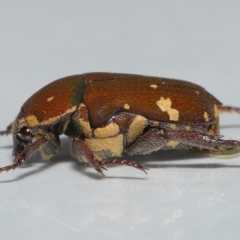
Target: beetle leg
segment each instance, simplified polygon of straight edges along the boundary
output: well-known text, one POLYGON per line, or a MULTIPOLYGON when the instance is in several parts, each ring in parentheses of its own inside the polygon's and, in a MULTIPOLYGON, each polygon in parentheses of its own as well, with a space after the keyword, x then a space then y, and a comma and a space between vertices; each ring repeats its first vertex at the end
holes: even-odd
POLYGON ((13 125, 15 124, 12 123, 8 125, 6 129, 7 130, 1 131, 0 132, 0 136, 5 135, 7 135, 13 133, 13 125))
POLYGON ((73 141, 73 147, 72 151, 75 156, 76 156, 76 154, 79 150, 79 153, 87 159, 89 164, 93 166, 96 170, 98 172, 104 175, 102 171, 103 170, 107 170, 105 167, 105 166, 110 165, 122 165, 134 167, 145 172, 146 173, 147 168, 142 167, 141 165, 137 164, 134 162, 129 162, 126 160, 120 160, 116 159, 110 160, 106 160, 100 161, 96 159, 93 153, 89 147, 79 138, 75 137, 73 141))
POLYGON ((147 174, 146 170, 150 170, 149 169, 144 167, 140 165, 135 163, 136 162, 130 162, 126 160, 117 159, 113 159, 111 160, 106 160, 98 162, 98 164, 100 167, 108 165, 123 165, 133 167, 138 169, 141 170, 147 174))
POLYGON ((203 149, 207 150, 216 151, 221 151, 240 148, 240 141, 232 140, 226 140, 222 139, 222 136, 217 135, 213 135, 203 134, 195 132, 180 131, 166 130, 153 128, 149 130, 144 134, 137 139, 126 151, 129 155, 140 154, 147 154, 160 149, 167 149, 188 148, 197 148, 201 150, 203 149))
POLYGON ((168 140, 164 137, 162 136, 162 132, 155 128, 153 128, 149 130, 141 136, 134 141, 130 146, 130 147, 125 150, 129 155, 141 154, 148 154, 154 151, 158 151, 160 149, 164 146, 166 146, 168 140))
POLYGON ((222 136, 216 135, 211 135, 203 134, 195 132, 175 131, 168 130, 168 131, 163 130, 159 130, 164 134, 162 135, 168 139, 178 141, 188 146, 195 147, 196 147, 201 150, 202 149, 210 150, 215 151, 221 151, 240 148, 240 141, 234 140, 226 140, 222 139, 222 136))
POLYGON ((38 139, 33 143, 23 150, 22 152, 18 153, 15 155, 14 164, 4 167, 0 168, 0 173, 4 171, 14 170, 16 168, 22 165, 26 162, 26 159, 30 157, 35 151, 39 149, 39 147, 43 145, 50 139, 48 135, 44 135, 46 136, 43 136, 38 139))

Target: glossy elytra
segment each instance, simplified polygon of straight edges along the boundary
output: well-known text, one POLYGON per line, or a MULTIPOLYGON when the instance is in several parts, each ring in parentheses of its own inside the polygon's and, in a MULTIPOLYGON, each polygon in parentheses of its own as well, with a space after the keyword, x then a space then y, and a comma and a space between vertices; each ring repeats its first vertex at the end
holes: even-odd
POLYGON ((15 121, 4 131, 0 132, 0 135, 13 133, 13 147, 14 163, 9 166, 0 168, 0 172, 14 169, 23 164, 35 151, 40 150, 43 159, 48 160, 60 150, 61 146, 59 135, 64 134, 70 138, 71 153, 74 158, 89 163, 100 173, 108 165, 127 165, 145 171, 145 168, 136 163, 117 159, 124 151, 130 155, 141 154, 149 154, 155 151, 170 149, 205 149, 211 151, 221 151, 240 148, 240 141, 234 140, 224 140, 219 134, 219 112, 240 112, 239 108, 225 106, 203 88, 195 84, 189 82, 171 79, 126 74, 104 73, 88 73, 63 78, 50 83, 31 96, 23 105, 15 121))

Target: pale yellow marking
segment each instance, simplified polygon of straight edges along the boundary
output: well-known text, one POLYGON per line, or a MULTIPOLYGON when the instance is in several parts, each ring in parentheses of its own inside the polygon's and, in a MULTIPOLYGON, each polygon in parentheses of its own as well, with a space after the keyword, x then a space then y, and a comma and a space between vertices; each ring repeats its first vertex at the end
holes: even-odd
POLYGON ((159 122, 157 121, 151 121, 151 126, 155 127, 159 126, 159 122))
POLYGON ((151 84, 150 87, 156 89, 158 88, 158 85, 154 84, 151 84))
POLYGON ((176 124, 170 124, 170 128, 174 130, 176 129, 176 124))
POLYGON ((39 125, 40 124, 35 115, 31 115, 29 116, 28 116, 25 118, 27 123, 29 127, 33 127, 39 125))
POLYGON ((167 111, 170 117, 170 120, 177 121, 179 120, 179 111, 175 109, 170 109, 167 111))
POLYGON ((69 122, 68 120, 67 123, 66 121, 63 127, 63 132, 64 134, 68 126, 69 122))
POLYGON ((163 112, 167 112, 169 115, 169 119, 174 121, 178 121, 179 119, 179 111, 175 109, 172 109, 171 107, 172 103, 170 99, 170 98, 163 99, 165 98, 161 97, 156 103, 157 105, 163 112))
POLYGON ((63 114, 56 117, 53 117, 43 121, 39 124, 44 125, 50 125, 50 124, 55 122, 61 118, 75 111, 76 111, 76 106, 72 107, 71 109, 69 109, 64 113, 63 114))
POLYGON ((123 151, 123 134, 121 134, 116 136, 107 138, 85 138, 84 142, 93 152, 95 156, 98 160, 101 160, 101 157, 98 156, 97 153, 105 150, 110 152, 111 153, 111 157, 120 157, 123 151))
POLYGON ((171 105, 172 103, 170 99, 170 98, 165 99, 162 97, 161 96, 160 101, 159 99, 156 103, 160 109, 164 112, 167 112, 170 108, 171 110, 171 105))
POLYGON ((186 131, 190 131, 191 129, 191 127, 189 126, 187 126, 185 127, 186 131))
POLYGON ((20 125, 24 123, 26 123, 26 119, 24 117, 18 120, 18 125, 20 125))
POLYGON ((174 148, 180 143, 178 141, 174 141, 170 140, 172 141, 168 141, 167 146, 174 148))
MULTIPOLYGON (((83 134, 87 137, 92 137, 92 130, 90 124, 88 120, 86 122, 86 119, 83 119, 80 115, 79 122, 79 123, 81 127, 83 134)), ((81 103, 79 107, 79 109, 83 108, 87 109, 86 106, 85 105, 81 103)), ((89 112, 87 110, 85 111, 89 112)))
POLYGON ((214 104, 214 108, 215 118, 217 118, 219 114, 219 110, 216 104, 214 104))
POLYGON ((92 137, 92 130, 90 126, 89 122, 87 122, 83 120, 81 119, 83 118, 79 118, 79 123, 81 127, 83 134, 87 137, 92 137))
POLYGON ((101 138, 110 137, 118 135, 120 131, 119 126, 115 123, 112 122, 110 123, 106 126, 105 127, 97 128, 94 130, 94 133, 95 137, 101 138))
POLYGON ((47 102, 51 102, 54 98, 54 96, 50 97, 47 99, 47 102))
POLYGON ((45 147, 43 146, 40 147, 40 152, 43 160, 47 161, 50 160, 51 157, 53 157, 53 154, 47 154, 45 150, 45 147))
POLYGON ((200 92, 196 91, 197 94, 200 94, 198 93, 200 92))
POLYGON ((141 116, 137 115, 129 127, 128 134, 127 133, 128 142, 131 143, 133 141, 143 133, 144 129, 147 125, 147 119, 141 116))
POLYGON ((210 129, 208 132, 209 135, 215 135, 215 133, 213 129, 210 129))
POLYGON ((124 109, 130 109, 130 105, 128 104, 124 104, 124 109))
MULTIPOLYGON (((66 112, 61 115, 56 117, 50 118, 41 122, 40 123, 35 115, 32 115, 25 117, 25 120, 27 123, 29 127, 34 127, 40 125, 50 125, 50 124, 55 122, 66 115, 67 115, 75 111, 76 110, 76 106, 72 107, 72 108, 67 110, 66 112)), ((24 118, 23 118, 18 121, 20 122, 24 122, 23 120, 24 118)))
POLYGON ((88 160, 86 156, 82 155, 80 155, 83 162, 89 163, 88 162, 88 160))
POLYGON ((207 112, 204 112, 204 118, 207 123, 209 120, 209 116, 207 112))

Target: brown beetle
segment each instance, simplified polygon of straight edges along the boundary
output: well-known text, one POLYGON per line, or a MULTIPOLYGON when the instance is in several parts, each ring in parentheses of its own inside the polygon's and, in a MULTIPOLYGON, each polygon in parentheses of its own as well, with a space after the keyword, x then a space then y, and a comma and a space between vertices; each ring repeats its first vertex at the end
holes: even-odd
POLYGON ((4 131, 0 132, 1 135, 12 133, 14 146, 13 153, 15 157, 14 164, 6 167, 0 168, 0 172, 16 168, 24 163, 36 150, 40 149, 43 159, 47 160, 57 153, 61 146, 59 136, 65 133, 70 139, 72 157, 90 164, 101 174, 105 166, 110 164, 131 166, 145 171, 145 168, 135 163, 124 160, 111 159, 121 156, 124 151, 130 155, 141 154, 149 154, 155 151, 169 149, 204 149, 212 151, 219 151, 240 148, 240 141, 232 140, 224 140, 219 134, 219 112, 228 111, 240 112, 239 108, 223 106, 217 99, 200 86, 188 82, 171 79, 126 74, 104 73, 89 73, 81 75, 71 76, 54 81, 41 89, 29 98, 23 105, 15 121, 4 131))

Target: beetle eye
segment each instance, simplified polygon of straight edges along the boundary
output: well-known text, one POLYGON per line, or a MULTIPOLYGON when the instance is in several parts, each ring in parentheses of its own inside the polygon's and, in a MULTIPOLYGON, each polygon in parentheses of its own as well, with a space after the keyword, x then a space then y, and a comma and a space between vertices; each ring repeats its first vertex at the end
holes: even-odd
POLYGON ((18 142, 23 143, 21 142, 26 143, 27 143, 31 141, 33 136, 30 132, 29 128, 27 127, 23 127, 17 134, 17 139, 21 141, 18 142))

